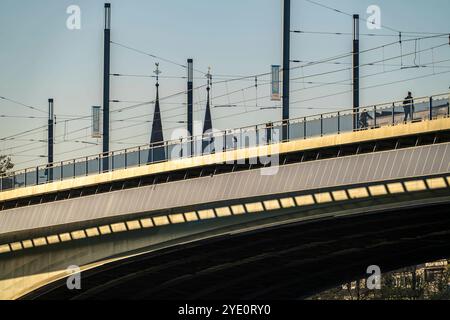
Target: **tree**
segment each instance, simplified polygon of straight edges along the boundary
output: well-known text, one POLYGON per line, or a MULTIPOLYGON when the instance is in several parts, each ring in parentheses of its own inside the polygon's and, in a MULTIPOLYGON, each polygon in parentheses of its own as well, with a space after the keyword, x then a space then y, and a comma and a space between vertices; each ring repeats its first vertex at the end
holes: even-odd
POLYGON ((0 155, 0 174, 4 174, 10 170, 14 167, 14 165, 11 161, 10 157, 0 155))
POLYGON ((443 260, 427 264, 405 268, 382 275, 382 289, 373 291, 368 289, 364 279, 350 283, 340 287, 332 289, 310 298, 313 300, 446 300, 450 299, 450 262, 443 260))

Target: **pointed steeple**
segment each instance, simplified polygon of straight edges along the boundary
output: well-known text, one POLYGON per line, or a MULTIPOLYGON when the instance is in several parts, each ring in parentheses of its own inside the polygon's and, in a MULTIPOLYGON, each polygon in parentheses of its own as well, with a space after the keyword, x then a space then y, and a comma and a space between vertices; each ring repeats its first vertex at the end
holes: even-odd
POLYGON ((210 95, 212 80, 212 76, 209 67, 208 74, 206 75, 207 79, 207 101, 203 131, 204 138, 203 145, 203 150, 207 153, 212 153, 214 150, 214 140, 212 134, 212 128, 211 105, 211 101, 210 95))
POLYGON ((164 143, 163 130, 162 125, 160 105, 159 98, 159 75, 161 72, 159 69, 159 63, 156 63, 156 69, 154 72, 156 75, 156 96, 154 113, 150 143, 154 148, 154 152, 149 152, 149 162, 158 161, 164 160, 166 155, 165 156, 165 151, 163 147, 164 143))
POLYGON ((207 101, 205 117, 204 121, 203 134, 208 133, 206 132, 211 132, 212 128, 211 107, 210 109, 210 88, 208 85, 207 92, 207 101))

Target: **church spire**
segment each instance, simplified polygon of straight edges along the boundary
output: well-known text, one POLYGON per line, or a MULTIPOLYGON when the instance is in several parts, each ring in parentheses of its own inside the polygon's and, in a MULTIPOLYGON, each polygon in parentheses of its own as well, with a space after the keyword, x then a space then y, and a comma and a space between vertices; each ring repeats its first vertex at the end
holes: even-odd
POLYGON ((208 69, 208 74, 206 75, 207 79, 207 101, 203 131, 203 148, 202 148, 204 153, 214 153, 215 148, 214 147, 214 139, 212 131, 213 127, 212 128, 211 105, 211 101, 210 94, 212 82, 211 68, 208 69))
POLYGON ((155 161, 159 161, 165 159, 165 152, 164 148, 158 148, 159 146, 163 146, 164 144, 163 130, 162 125, 161 114, 159 98, 159 75, 162 73, 159 69, 159 63, 156 63, 156 69, 154 72, 156 75, 156 96, 154 114, 152 125, 152 130, 151 135, 150 144, 155 147, 153 154, 150 151, 149 156, 149 162, 155 161))
POLYGON ((211 103, 210 94, 212 81, 211 68, 208 69, 208 74, 206 75, 207 79, 207 101, 205 117, 203 130, 203 134, 208 133, 206 132, 211 132, 212 128, 211 108, 211 103))

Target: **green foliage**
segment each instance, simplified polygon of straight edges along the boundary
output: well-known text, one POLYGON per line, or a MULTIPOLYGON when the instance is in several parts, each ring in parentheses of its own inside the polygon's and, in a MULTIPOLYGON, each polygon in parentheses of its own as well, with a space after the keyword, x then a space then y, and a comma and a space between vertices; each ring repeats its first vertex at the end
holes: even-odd
POLYGON ((11 161, 10 157, 0 155, 0 174, 2 174, 6 173, 11 170, 14 166, 14 165, 11 161))

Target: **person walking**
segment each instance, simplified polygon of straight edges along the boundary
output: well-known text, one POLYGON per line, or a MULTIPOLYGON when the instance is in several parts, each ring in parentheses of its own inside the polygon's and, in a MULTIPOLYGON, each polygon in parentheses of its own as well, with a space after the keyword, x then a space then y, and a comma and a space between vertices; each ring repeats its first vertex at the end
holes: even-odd
POLYGON ((361 112, 360 117, 360 128, 363 129, 367 129, 369 126, 369 119, 372 120, 373 120, 373 117, 368 113, 367 109, 365 109, 361 112))
POLYGON ((408 92, 408 96, 405 99, 403 103, 404 112, 405 114, 404 122, 406 122, 408 121, 408 117, 411 121, 413 120, 414 108, 414 100, 411 92, 408 92))

